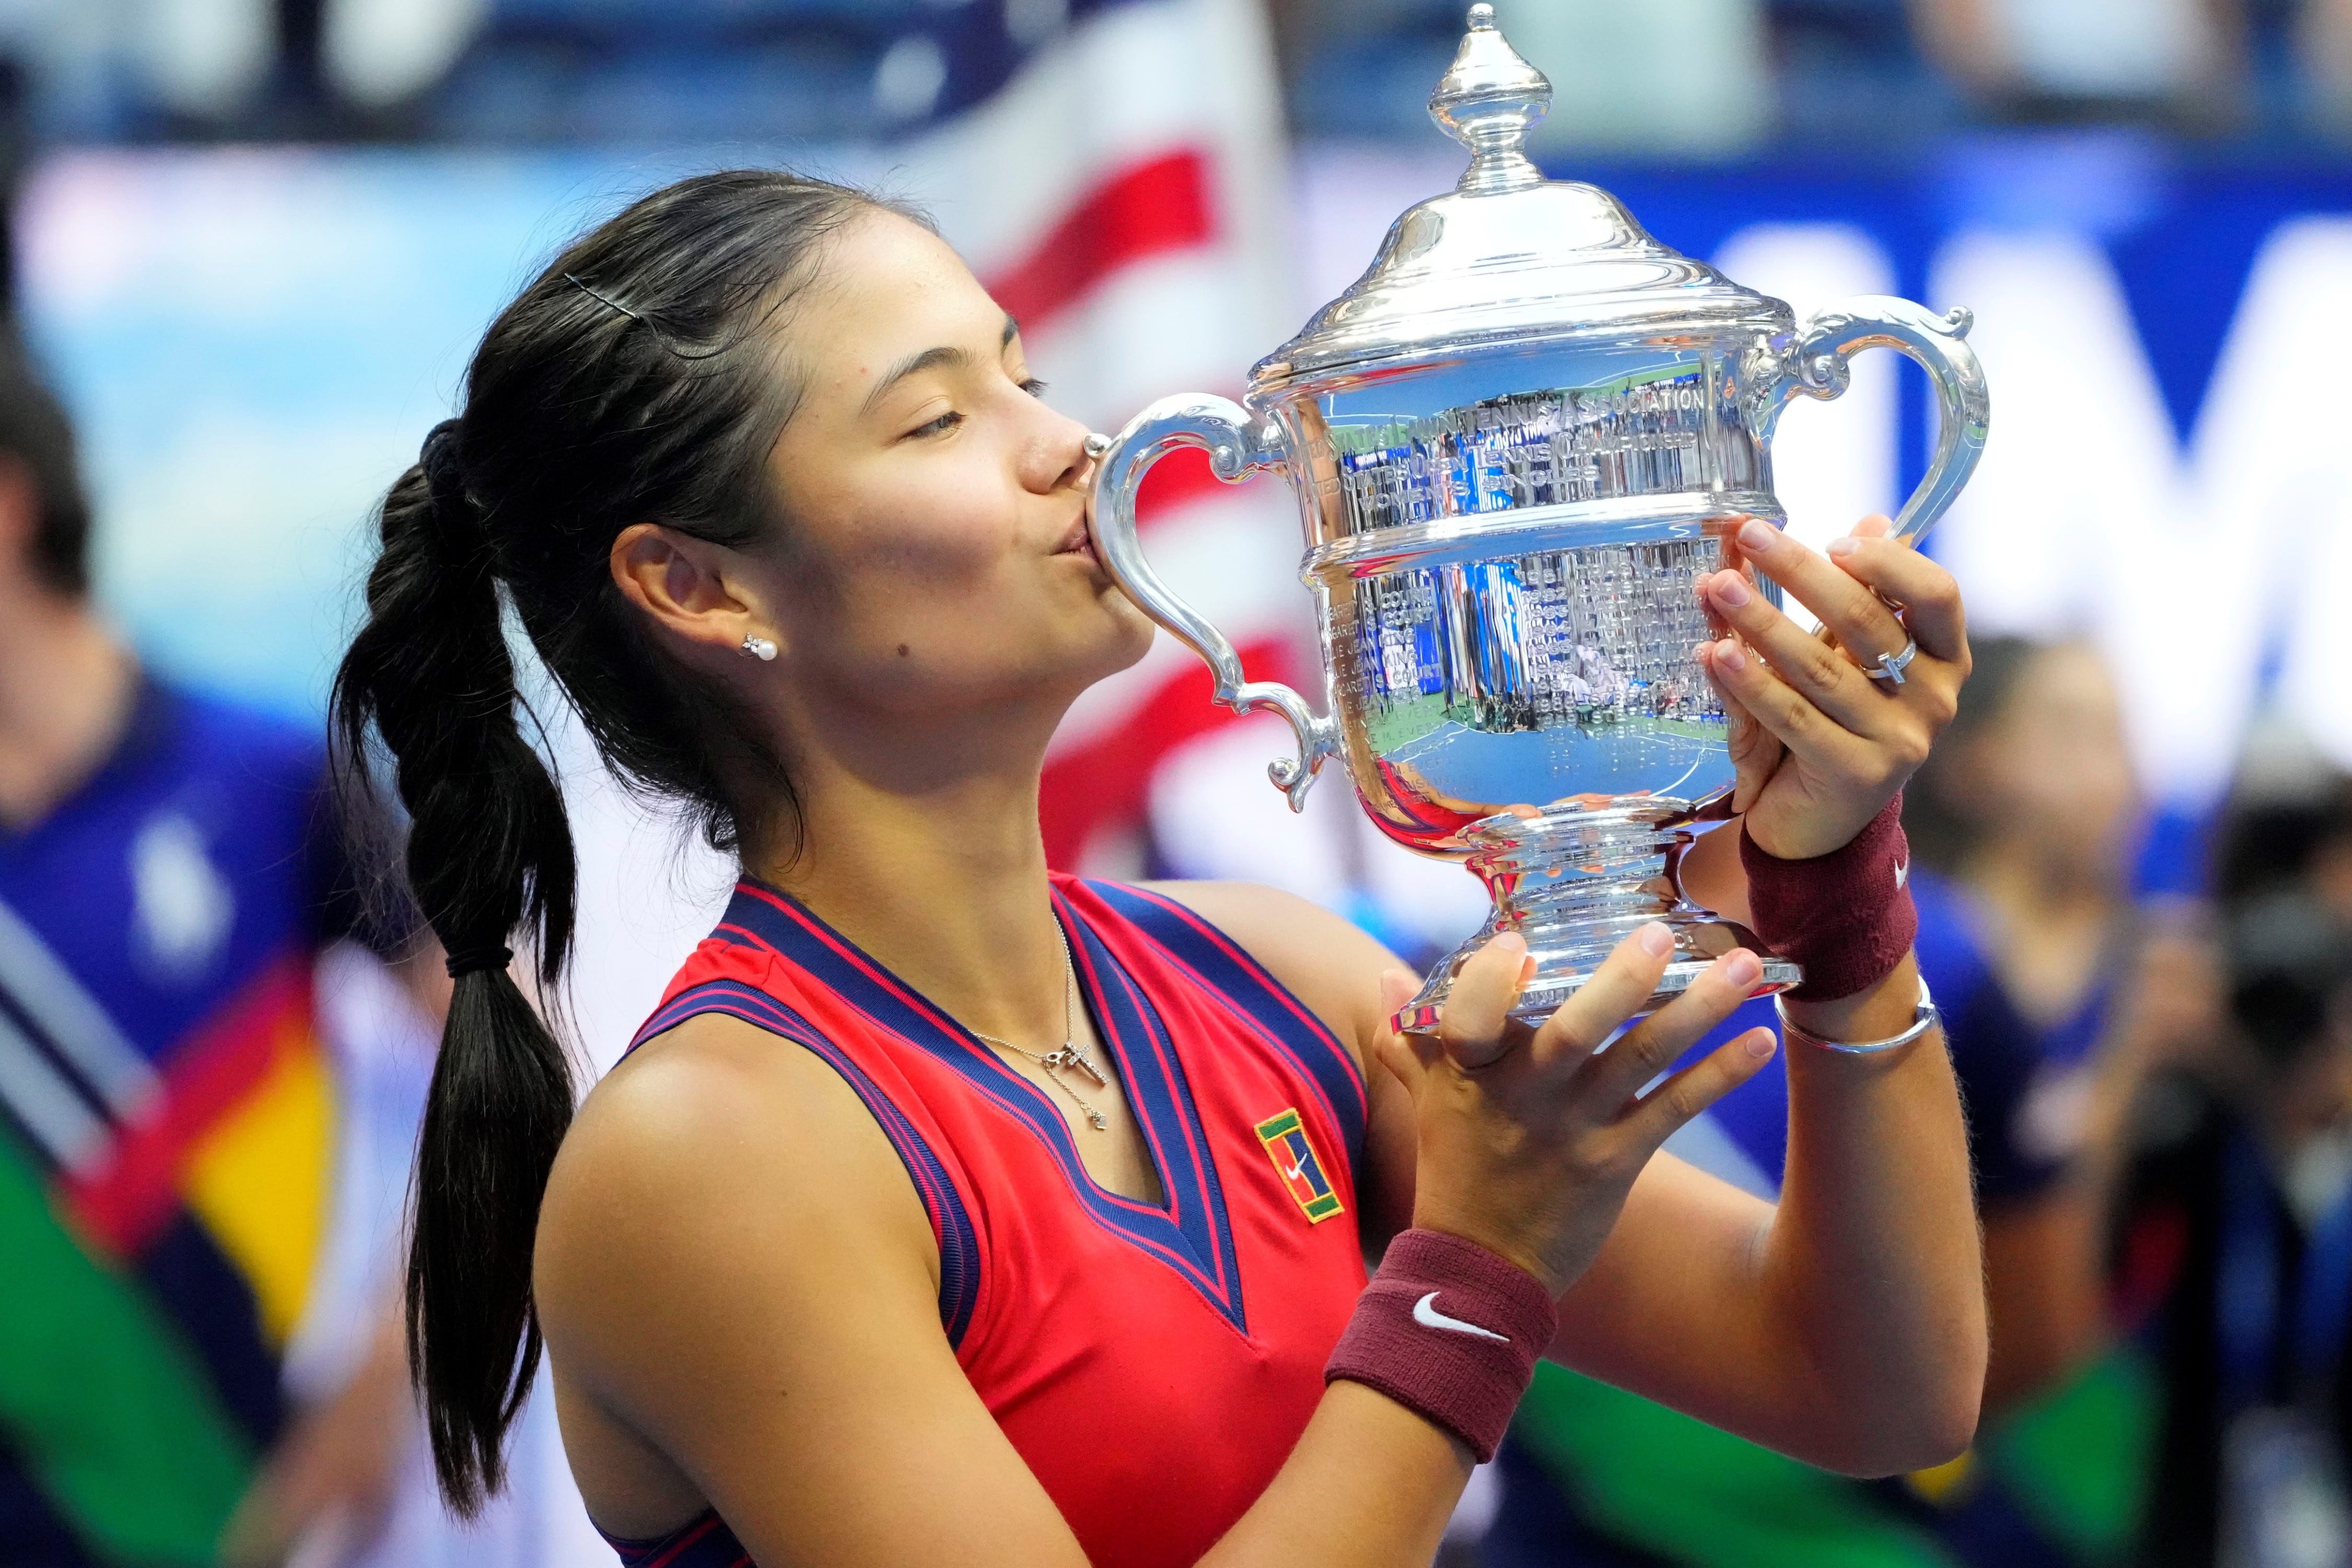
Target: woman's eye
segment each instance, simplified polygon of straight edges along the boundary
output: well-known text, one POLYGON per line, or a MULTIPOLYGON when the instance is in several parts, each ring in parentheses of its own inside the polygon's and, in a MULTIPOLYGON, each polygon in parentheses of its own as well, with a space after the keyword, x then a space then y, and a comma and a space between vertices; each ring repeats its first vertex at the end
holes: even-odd
POLYGON ((963 416, 960 412, 949 411, 907 433, 909 437, 922 437, 942 434, 961 423, 963 416))
POLYGON ((1042 399, 1048 389, 1048 384, 1042 379, 1031 377, 1020 382, 1022 389, 1034 397, 1042 399))

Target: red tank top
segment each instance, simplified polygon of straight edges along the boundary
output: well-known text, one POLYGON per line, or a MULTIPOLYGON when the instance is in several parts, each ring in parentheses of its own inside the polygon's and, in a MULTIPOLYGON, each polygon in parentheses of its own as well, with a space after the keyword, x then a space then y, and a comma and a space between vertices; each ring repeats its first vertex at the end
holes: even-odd
MULTIPOLYGON (((1109 1194, 1087 1175, 1057 1106, 967 1031, 786 894, 751 880, 740 883, 722 921, 680 970, 639 1042, 703 1012, 727 1012, 815 1051, 856 1089, 898 1150, 925 1205, 940 1251, 941 1326, 970 1381, 1096 1563, 1142 1567, 1192 1563, 1246 1510, 1285 1461, 1323 1391, 1322 1369, 1364 1286, 1355 1181, 1366 1116, 1364 1083, 1349 1051, 1294 996, 1226 936, 1177 902, 1135 888, 1055 876, 1052 892, 1095 1026, 1116 1061, 1166 1196, 1160 1206, 1109 1194)), ((719 1518, 708 1515, 657 1541, 614 1541, 625 1563, 719 1568, 750 1561, 719 1518)))

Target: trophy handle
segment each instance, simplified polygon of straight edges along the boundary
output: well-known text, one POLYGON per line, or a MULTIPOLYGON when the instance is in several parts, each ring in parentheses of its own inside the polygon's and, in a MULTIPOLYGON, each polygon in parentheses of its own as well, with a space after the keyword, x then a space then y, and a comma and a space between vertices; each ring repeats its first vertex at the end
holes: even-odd
POLYGON ((1925 535, 1958 497, 1981 456, 1988 432, 1989 394, 1979 361, 1965 340, 1974 321, 1971 311, 1959 307, 1941 318, 1908 300, 1863 295, 1821 310, 1804 321, 1757 384, 1768 402, 1760 429, 1768 438, 1781 409, 1798 395, 1828 401, 1848 389, 1852 356, 1872 346, 1895 349, 1922 365, 1935 384, 1941 404, 1938 444, 1933 463, 1894 521, 1894 537, 1914 541, 1925 535))
POLYGON ((1198 654, 1214 674, 1214 700, 1240 712, 1270 707, 1290 721, 1300 754, 1270 763, 1268 775, 1298 812, 1322 763, 1339 752, 1337 724, 1286 684, 1245 680, 1240 658, 1229 640, 1160 579, 1142 553, 1135 511, 1137 490, 1146 471, 1161 458, 1181 447, 1206 449, 1217 478, 1231 483, 1281 462, 1279 428, 1227 398, 1192 393, 1162 398, 1144 409, 1115 437, 1090 436, 1087 450, 1097 459, 1087 521, 1098 556, 1117 584, 1150 617, 1198 654))

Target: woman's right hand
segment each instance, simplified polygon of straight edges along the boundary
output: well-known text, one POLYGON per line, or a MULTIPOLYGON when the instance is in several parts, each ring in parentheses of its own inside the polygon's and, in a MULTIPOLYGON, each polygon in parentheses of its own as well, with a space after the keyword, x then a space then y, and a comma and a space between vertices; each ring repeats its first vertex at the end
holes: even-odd
POLYGON ((1749 994, 1762 973, 1757 956, 1742 949, 1721 957, 1682 994, 1612 1042, 1611 1037, 1653 994, 1674 951, 1668 928, 1654 922, 1626 937, 1589 981, 1538 1029, 1509 1016, 1527 979, 1527 944, 1515 931, 1497 935, 1462 965, 1435 1035, 1389 1036, 1378 1047, 1382 1062, 1411 1091, 1419 1130, 1412 1225, 1460 1236, 1529 1270, 1557 1298, 1581 1275, 1607 1239, 1635 1178, 1667 1137, 1769 1062, 1775 1044, 1771 1030, 1752 1028, 1643 1094, 1643 1087, 1730 1014, 1749 994))

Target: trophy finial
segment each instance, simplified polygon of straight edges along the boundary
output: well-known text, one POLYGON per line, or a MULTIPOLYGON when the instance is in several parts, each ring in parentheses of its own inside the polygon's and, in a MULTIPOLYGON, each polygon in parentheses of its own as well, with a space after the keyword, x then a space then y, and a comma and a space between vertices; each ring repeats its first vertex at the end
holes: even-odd
POLYGON ((1473 152, 1473 161, 1456 187, 1465 194, 1497 194, 1541 183, 1543 176, 1523 152, 1525 137, 1545 115, 1553 94, 1549 81, 1516 52, 1496 26, 1494 5, 1483 2, 1469 7, 1466 31, 1454 59, 1429 102, 1429 111, 1439 125, 1473 152))

